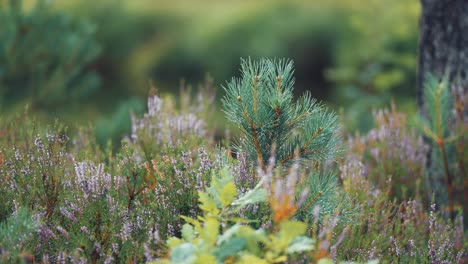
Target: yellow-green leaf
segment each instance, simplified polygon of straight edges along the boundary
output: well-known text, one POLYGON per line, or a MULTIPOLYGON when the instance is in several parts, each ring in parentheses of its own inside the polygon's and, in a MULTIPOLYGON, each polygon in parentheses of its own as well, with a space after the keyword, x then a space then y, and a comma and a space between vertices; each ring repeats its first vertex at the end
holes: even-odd
POLYGON ((273 263, 281 263, 287 261, 287 256, 285 255, 280 256, 278 257, 273 260, 273 263))
POLYGON ((184 216, 181 216, 181 218, 185 220, 188 223, 194 226, 196 231, 196 232, 200 233, 202 229, 201 224, 200 222, 192 218, 184 216))
POLYGON ((205 244, 209 245, 213 245, 216 243, 219 232, 220 223, 219 223, 218 219, 211 217, 207 217, 204 228, 203 233, 201 237, 205 243, 205 244))
POLYGON ((316 263, 319 264, 333 264, 333 261, 331 259, 327 258, 323 258, 321 259, 316 263))
POLYGON ((192 225, 188 224, 184 224, 181 231, 183 239, 188 242, 192 242, 195 238, 196 237, 194 229, 192 225))
POLYGON ((199 255, 198 255, 196 260, 195 263, 196 264, 217 264, 216 259, 213 255, 205 254, 201 254, 199 255))
POLYGON ((238 262, 236 263, 241 264, 267 264, 269 263, 265 260, 264 260, 252 255, 246 254, 247 255, 242 255, 242 256, 238 262))
POLYGON ((272 238, 272 245, 275 252, 282 252, 286 250, 293 239, 298 236, 303 234, 306 230, 307 226, 305 223, 294 221, 285 221, 280 223, 280 230, 276 236, 272 238))
POLYGON ((220 192, 219 197, 219 199, 221 203, 223 206, 227 206, 231 204, 236 196, 237 194, 236 187, 234 183, 233 182, 229 182, 224 186, 220 192))
POLYGON ((218 215, 219 213, 219 211, 215 202, 207 193, 199 192, 199 200, 201 204, 200 205, 200 209, 202 209, 205 213, 213 215, 218 215))
POLYGON ((174 248, 184 243, 184 241, 178 238, 174 237, 170 237, 167 241, 167 245, 171 248, 174 248))

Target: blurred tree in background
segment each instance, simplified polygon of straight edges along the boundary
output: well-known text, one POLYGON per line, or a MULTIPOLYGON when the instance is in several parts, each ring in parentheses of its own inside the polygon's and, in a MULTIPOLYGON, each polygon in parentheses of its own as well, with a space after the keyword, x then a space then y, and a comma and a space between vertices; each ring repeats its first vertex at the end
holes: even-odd
MULTIPOLYGON (((71 113, 64 118, 75 122, 97 122, 100 138, 118 138, 129 131, 128 111, 142 112, 149 87, 147 82, 152 79, 160 93, 173 93, 178 90, 180 80, 197 85, 210 73, 217 88, 238 71, 237 66, 241 57, 262 58, 289 58, 295 61, 296 91, 300 95, 307 89, 315 97, 347 110, 343 120, 347 129, 368 129, 371 122, 370 110, 395 99, 402 110, 414 110, 414 90, 415 81, 418 19, 420 9, 419 0, 380 1, 376 0, 284 1, 225 1, 203 0, 180 3, 162 0, 100 0, 57 0, 48 5, 42 0, 24 0, 27 10, 19 8, 21 2, 13 1, 18 8, 8 8, 7 0, 0 0, 2 4, 2 24, 9 25, 1 28, 0 80, 2 101, 14 104, 28 102, 36 108, 51 108, 58 112, 64 109, 71 113), (86 102, 74 100, 93 91, 95 92, 86 102), (11 49, 16 40, 23 49, 11 49), (70 108, 70 100, 80 107, 70 108)), ((212 120, 225 120, 220 117, 212 120)))
POLYGON ((326 74, 336 85, 334 93, 335 101, 341 105, 351 106, 346 108, 345 121, 347 126, 368 129, 371 125, 372 117, 368 114, 371 110, 388 103, 392 97, 399 102, 406 111, 409 105, 414 105, 415 90, 408 87, 414 87, 416 80, 416 58, 418 27, 418 21, 420 10, 419 0, 397 0, 391 1, 369 0, 365 1, 353 0, 347 0, 348 8, 346 14, 348 25, 343 25, 344 29, 340 34, 340 39, 334 54, 334 66, 326 74))
POLYGON ((82 21, 77 21, 62 13, 52 13, 44 0, 38 0, 30 10, 25 10, 21 0, 11 0, 6 2, 0 2, 0 99, 7 107, 19 102, 23 103, 26 101, 31 104, 32 108, 49 108, 70 103, 89 95, 99 87, 99 78, 92 68, 92 64, 100 53, 100 47, 95 37, 95 25, 82 21))

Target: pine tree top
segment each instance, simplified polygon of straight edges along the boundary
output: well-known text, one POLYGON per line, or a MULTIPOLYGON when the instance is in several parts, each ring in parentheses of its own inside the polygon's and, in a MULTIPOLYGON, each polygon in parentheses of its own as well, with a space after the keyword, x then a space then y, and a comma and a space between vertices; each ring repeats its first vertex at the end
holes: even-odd
POLYGON ((279 60, 262 59, 254 62, 250 59, 241 59, 241 78, 234 78, 224 87, 226 94, 223 100, 224 110, 229 120, 236 124, 240 129, 243 135, 237 147, 239 151, 245 151, 251 160, 257 160, 259 164, 264 170, 274 147, 274 156, 276 164, 288 165, 295 160, 305 161, 306 160, 321 161, 328 158, 333 158, 337 153, 337 145, 339 141, 337 116, 333 113, 328 111, 307 92, 296 101, 293 94, 294 84, 294 69, 292 61, 283 59, 279 60))

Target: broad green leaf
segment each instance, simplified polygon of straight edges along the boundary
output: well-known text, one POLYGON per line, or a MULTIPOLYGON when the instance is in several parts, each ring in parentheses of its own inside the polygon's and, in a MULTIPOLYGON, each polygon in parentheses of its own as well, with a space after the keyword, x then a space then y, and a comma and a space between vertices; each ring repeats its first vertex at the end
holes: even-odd
POLYGON ((237 235, 242 238, 246 239, 247 247, 249 252, 255 254, 255 255, 260 254, 262 250, 260 247, 260 242, 266 245, 268 244, 269 240, 265 233, 263 229, 255 230, 248 226, 240 226, 237 235))
POLYGON ((292 241, 286 251, 288 254, 297 253, 305 251, 309 251, 314 249, 314 240, 311 239, 311 238, 303 236, 299 236, 295 238, 292 241))
POLYGON ((171 258, 171 263, 194 263, 196 259, 196 249, 192 244, 188 243, 184 243, 172 249, 170 260, 171 258))
POLYGON ((240 238, 236 237, 227 241, 219 246, 216 255, 218 259, 219 260, 224 261, 225 258, 230 257, 235 255, 241 251, 246 247, 246 241, 244 238, 240 238))
POLYGON ((219 245, 230 239, 235 236, 238 232, 241 225, 237 224, 234 225, 226 230, 227 231, 223 232, 218 239, 218 245, 219 245))

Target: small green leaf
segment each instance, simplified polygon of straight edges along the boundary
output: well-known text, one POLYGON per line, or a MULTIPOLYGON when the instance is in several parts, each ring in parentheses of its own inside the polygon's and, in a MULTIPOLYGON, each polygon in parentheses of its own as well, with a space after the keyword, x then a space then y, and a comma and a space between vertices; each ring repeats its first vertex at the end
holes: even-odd
POLYGON ((280 230, 279 235, 284 239, 286 239, 290 241, 297 236, 301 235, 306 232, 307 227, 306 223, 301 222, 293 221, 285 221, 280 223, 280 230))
POLYGON ((195 260, 194 264, 216 264, 217 262, 215 256, 207 254, 200 254, 199 256, 198 254, 196 261, 195 260))
POLYGON ((184 224, 181 231, 183 239, 188 242, 192 242, 195 238, 195 232, 193 226, 189 224, 184 224))
POLYGON ((180 217, 185 220, 187 223, 192 225, 193 226, 194 226, 196 232, 199 233, 201 232, 202 228, 201 223, 197 220, 193 219, 189 217, 183 216, 180 217))
POLYGON ((317 263, 318 264, 333 264, 333 260, 332 260, 328 258, 324 258, 320 259, 317 263))
POLYGON ((286 261, 287 261, 287 256, 283 255, 278 257, 273 260, 273 263, 282 263, 286 261))
POLYGON ((259 203, 261 202, 265 202, 267 199, 267 194, 265 189, 263 188, 261 183, 259 183, 254 189, 250 190, 246 193, 234 201, 232 204, 235 205, 239 206, 241 208, 246 206, 246 205, 259 203))
POLYGON ((208 217, 205 222, 203 233, 201 236, 206 245, 215 245, 219 231, 220 224, 218 219, 212 217, 208 217))
POLYGON ((290 244, 292 240, 298 236, 303 234, 306 230, 307 226, 305 223, 293 221, 286 221, 280 223, 280 230, 276 236, 272 238, 272 245, 275 252, 282 252, 286 250, 290 244))
POLYGON ((257 257, 253 255, 247 254, 246 255, 242 255, 242 256, 238 262, 238 264, 268 264, 268 262, 267 261, 257 257))
POLYGON ((261 221, 257 220, 251 219, 246 219, 239 217, 233 217, 226 220, 230 221, 228 222, 238 223, 242 223, 246 224, 251 223, 257 223, 261 221))
POLYGON ((237 194, 237 192, 235 184, 232 181, 223 186, 223 187, 220 191, 219 197, 219 201, 220 201, 223 207, 225 207, 231 204, 237 194))
POLYGON ((184 241, 178 238, 174 237, 170 237, 167 241, 167 245, 171 248, 174 248, 184 243, 184 241))
POLYGON ((199 200, 201 204, 200 205, 200 209, 202 209, 205 213, 213 215, 217 215, 219 214, 219 210, 217 207, 216 203, 207 193, 199 192, 199 200))

